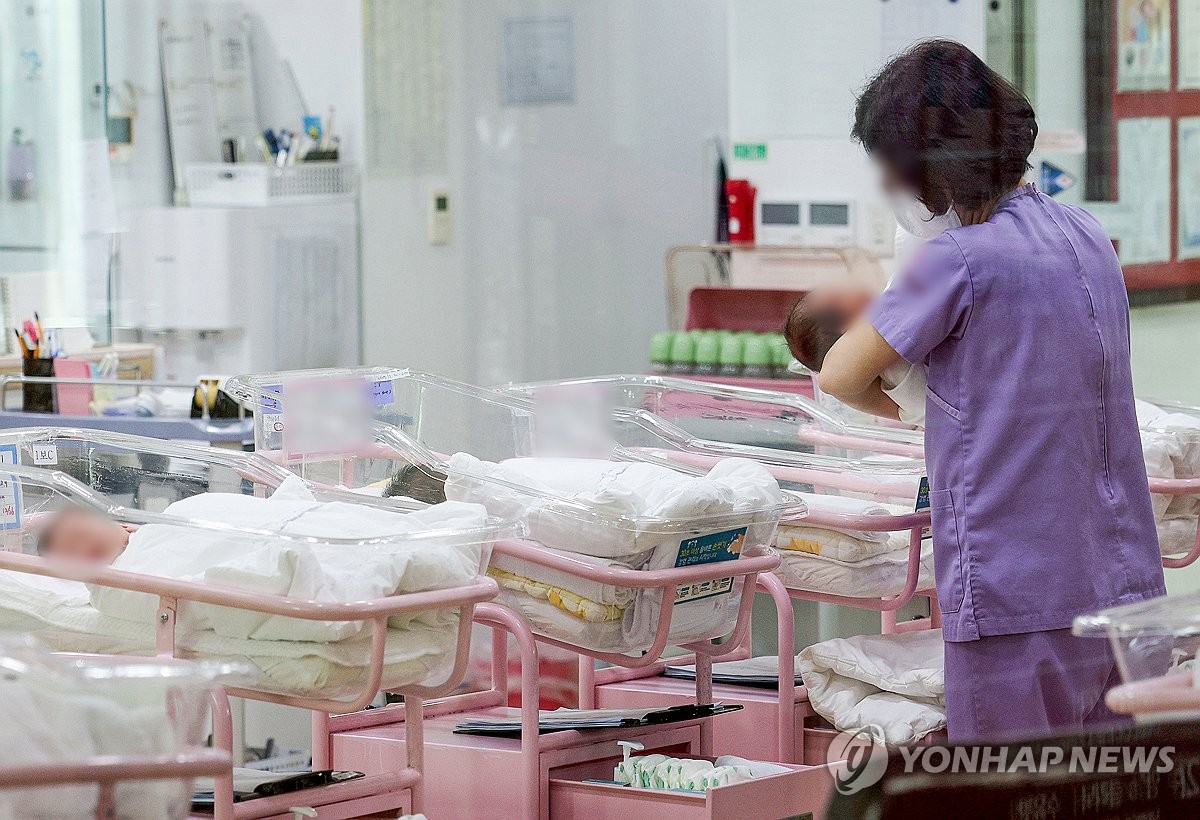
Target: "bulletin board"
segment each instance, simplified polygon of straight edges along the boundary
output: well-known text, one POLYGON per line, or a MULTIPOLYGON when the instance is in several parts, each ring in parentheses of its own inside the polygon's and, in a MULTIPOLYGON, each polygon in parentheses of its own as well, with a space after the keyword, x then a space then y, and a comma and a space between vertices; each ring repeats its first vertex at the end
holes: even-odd
POLYGON ((1087 200, 1112 202, 1117 206, 1113 232, 1130 291, 1175 290, 1187 299, 1200 296, 1200 0, 1098 0, 1085 32, 1087 103, 1087 200))

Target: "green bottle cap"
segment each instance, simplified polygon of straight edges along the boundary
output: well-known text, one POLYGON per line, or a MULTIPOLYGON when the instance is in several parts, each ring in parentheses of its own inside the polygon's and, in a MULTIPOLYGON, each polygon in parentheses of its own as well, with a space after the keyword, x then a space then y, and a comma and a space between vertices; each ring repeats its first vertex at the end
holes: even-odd
POLYGON ((695 360, 695 352, 696 342, 693 336, 686 332, 679 332, 674 335, 671 345, 670 356, 673 363, 693 363, 695 360))
POLYGON ((695 361, 699 364, 717 364, 719 360, 720 346, 719 337, 715 334, 707 334, 700 337, 695 349, 695 361))
POLYGON ((768 366, 771 362, 771 352, 766 340, 759 334, 746 338, 744 347, 743 362, 746 366, 768 366))
POLYGON ((730 335, 721 340, 719 351, 719 361, 721 365, 727 365, 738 366, 742 365, 744 343, 742 338, 731 333, 730 335))
POLYGON ((650 343, 649 358, 650 362, 666 362, 670 361, 671 352, 672 334, 669 332, 660 332, 653 335, 650 343))

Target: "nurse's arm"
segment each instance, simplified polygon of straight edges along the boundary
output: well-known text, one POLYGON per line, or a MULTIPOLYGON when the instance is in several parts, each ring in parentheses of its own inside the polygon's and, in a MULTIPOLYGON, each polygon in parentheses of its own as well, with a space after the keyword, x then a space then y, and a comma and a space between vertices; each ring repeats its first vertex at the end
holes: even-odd
POLYGON ((883 392, 880 376, 885 369, 902 358, 868 321, 860 321, 842 336, 826 355, 817 381, 822 391, 863 412, 890 419, 899 420, 899 409, 895 402, 883 392))

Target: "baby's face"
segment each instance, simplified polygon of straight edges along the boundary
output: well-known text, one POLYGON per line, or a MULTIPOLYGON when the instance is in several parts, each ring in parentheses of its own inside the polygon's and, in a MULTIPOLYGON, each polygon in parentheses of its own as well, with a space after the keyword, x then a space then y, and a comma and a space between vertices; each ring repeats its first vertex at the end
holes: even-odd
POLYGON ((844 324, 843 330, 847 330, 850 324, 867 310, 876 295, 868 288, 843 285, 816 288, 808 294, 805 301, 810 307, 811 315, 818 313, 829 313, 839 316, 844 324))
POLYGON ((40 546, 41 554, 50 558, 78 561, 86 563, 111 564, 124 550, 129 540, 129 531, 122 525, 96 514, 82 511, 70 511, 62 513, 51 525, 40 546))

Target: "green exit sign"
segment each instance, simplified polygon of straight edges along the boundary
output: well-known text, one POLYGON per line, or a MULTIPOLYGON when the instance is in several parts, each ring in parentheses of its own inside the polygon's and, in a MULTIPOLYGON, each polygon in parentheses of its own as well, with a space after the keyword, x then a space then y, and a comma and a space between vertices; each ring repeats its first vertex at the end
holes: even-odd
POLYGON ((764 143, 734 143, 734 158, 741 160, 766 160, 767 156, 767 145, 764 143))

